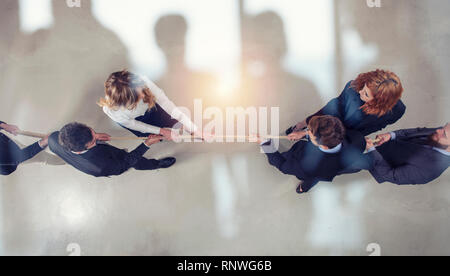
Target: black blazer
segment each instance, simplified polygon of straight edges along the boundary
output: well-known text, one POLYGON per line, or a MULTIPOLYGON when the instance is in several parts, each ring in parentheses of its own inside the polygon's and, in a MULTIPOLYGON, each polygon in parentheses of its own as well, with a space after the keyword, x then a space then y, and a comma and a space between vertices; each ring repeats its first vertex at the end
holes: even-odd
POLYGON ((282 154, 278 152, 272 153, 266 153, 268 157, 269 163, 279 169, 282 173, 295 176, 304 182, 302 188, 305 193, 320 181, 332 181, 338 175, 351 173, 355 173, 363 169, 367 169, 371 166, 368 161, 364 156, 364 152, 366 147, 366 142, 364 136, 360 133, 352 130, 348 130, 340 152, 333 154, 325 153, 322 151, 310 141, 300 141, 293 146, 289 151, 282 154))
POLYGON ((400 99, 391 111, 381 117, 366 114, 360 109, 365 103, 361 100, 358 92, 351 87, 352 81, 350 81, 346 86, 340 96, 332 100, 324 107, 314 115, 308 117, 307 122, 314 116, 321 115, 331 115, 340 119, 347 129, 351 129, 359 131, 365 136, 369 135, 383 129, 387 126, 396 122, 405 114, 406 107, 400 99))
MULTIPOLYGON (((16 171, 19 164, 28 160, 32 158, 43 150, 37 142, 23 149, 22 149, 14 142, 5 135, 0 132, 0 175, 9 175, 16 171)), ((5 122, 0 122, 0 124, 5 122)))
POLYGON ((143 156, 149 149, 145 144, 142 144, 130 153, 107 144, 99 144, 85 153, 80 155, 71 152, 62 147, 59 143, 59 132, 54 132, 49 139, 49 146, 52 152, 53 152, 63 159, 63 160, 77 169, 87 174, 97 177, 105 177, 119 175, 125 172, 134 166, 143 156))
POLYGON ((407 129, 396 131, 396 139, 388 142, 377 148, 377 150, 368 154, 373 160, 373 166, 369 171, 378 183, 389 182, 400 185, 411 185, 426 184, 438 178, 448 167, 450 163, 450 157, 439 152, 426 145, 428 137, 437 129, 423 128, 417 128, 413 129, 407 129))

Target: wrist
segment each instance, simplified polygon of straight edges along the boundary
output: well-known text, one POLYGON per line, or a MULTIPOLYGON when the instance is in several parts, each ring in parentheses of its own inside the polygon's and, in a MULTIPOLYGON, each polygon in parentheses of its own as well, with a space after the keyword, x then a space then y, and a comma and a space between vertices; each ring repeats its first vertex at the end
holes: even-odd
POLYGON ((38 145, 43 149, 44 149, 49 145, 47 143, 43 143, 45 142, 41 140, 42 141, 38 141, 38 145))
POLYGON ((390 140, 395 140, 396 138, 396 133, 395 132, 391 132, 389 133, 390 137, 390 140))

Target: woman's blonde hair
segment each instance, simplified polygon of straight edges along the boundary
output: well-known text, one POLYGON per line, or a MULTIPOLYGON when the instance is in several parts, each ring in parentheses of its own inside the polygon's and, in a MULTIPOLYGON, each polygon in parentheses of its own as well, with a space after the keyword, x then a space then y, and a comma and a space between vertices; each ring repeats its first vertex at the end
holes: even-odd
POLYGON ((154 96, 144 80, 136 74, 132 73, 127 70, 122 71, 113 73, 110 75, 105 83, 105 97, 99 100, 98 105, 102 107, 115 108, 124 107, 131 110, 135 108, 140 100, 140 96, 137 89, 141 88, 144 95, 143 101, 148 104, 150 110, 157 104, 154 96))

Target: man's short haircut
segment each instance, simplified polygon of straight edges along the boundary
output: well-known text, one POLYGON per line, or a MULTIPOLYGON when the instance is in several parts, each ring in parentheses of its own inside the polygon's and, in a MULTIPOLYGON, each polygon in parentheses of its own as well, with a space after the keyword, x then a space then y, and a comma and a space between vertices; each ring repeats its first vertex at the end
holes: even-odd
POLYGON ((337 118, 333 116, 326 115, 324 116, 316 116, 312 118, 309 122, 308 128, 309 128, 311 132, 315 137, 319 145, 325 146, 329 148, 334 148, 343 142, 346 132, 346 130, 342 122, 337 118))
POLYGON ((87 150, 86 145, 94 139, 91 129, 87 126, 83 124, 74 122, 66 125, 60 130, 59 139, 59 143, 67 150, 74 152, 79 152, 87 150))

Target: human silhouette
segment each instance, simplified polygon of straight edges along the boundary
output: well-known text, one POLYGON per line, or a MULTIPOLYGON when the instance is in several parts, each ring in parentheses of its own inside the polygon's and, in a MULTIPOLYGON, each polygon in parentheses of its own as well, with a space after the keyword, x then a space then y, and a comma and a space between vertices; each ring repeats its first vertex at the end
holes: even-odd
POLYGON ((287 71, 283 66, 283 60, 288 51, 286 35, 282 18, 276 13, 272 11, 267 11, 253 16, 245 15, 243 20, 245 23, 242 28, 244 33, 242 49, 243 49, 243 67, 242 90, 240 94, 244 97, 246 105, 255 106, 280 107, 280 127, 282 128, 291 124, 320 106, 322 101, 314 84, 305 78, 287 71))
POLYGON ((65 1, 52 0, 54 23, 50 28, 39 30, 14 44, 14 56, 21 60, 9 68, 7 75, 9 83, 8 88, 14 92, 12 103, 7 109, 11 112, 18 112, 17 116, 26 117, 27 121, 23 126, 38 130, 57 129, 68 121, 79 120, 108 131, 109 121, 97 107, 96 102, 104 93, 104 86, 105 76, 112 71, 128 67, 127 51, 124 45, 112 31, 106 29, 93 17, 91 1, 84 0, 81 7, 68 8, 65 1))
MULTIPOLYGON (((424 127, 432 125, 441 125, 448 119, 442 115, 444 111, 446 90, 444 86, 447 82, 439 77, 434 58, 447 55, 447 49, 436 47, 434 43, 430 43, 430 36, 438 34, 448 34, 448 28, 443 27, 442 22, 438 16, 448 9, 448 2, 434 3, 416 0, 412 1, 404 0, 383 0, 380 8, 368 8, 365 1, 339 1, 342 10, 341 19, 347 24, 346 28, 355 28, 365 44, 377 46, 378 56, 364 70, 382 67, 395 71, 401 78, 405 89, 402 100, 407 107, 405 116, 394 125, 390 126, 387 131, 418 126, 424 127), (428 15, 433 20, 427 20, 428 15)), ((448 173, 432 183, 433 187, 424 201, 422 192, 413 187, 403 190, 401 194, 395 194, 395 188, 389 189, 373 186, 374 180, 370 179, 369 194, 359 208, 364 209, 385 198, 389 198, 390 210, 396 210, 392 214, 392 218, 377 226, 372 217, 364 217, 363 222, 367 229, 368 242, 375 240, 382 245, 382 251, 391 255, 408 253, 412 255, 423 254, 433 254, 444 251, 442 243, 446 235, 439 230, 446 227, 440 220, 436 220, 433 216, 422 216, 420 226, 410 222, 410 217, 401 211, 406 209, 410 214, 423 213, 435 213, 442 209, 445 204, 441 200, 441 195, 446 192, 448 181, 448 173), (399 224, 405 229, 413 229, 408 235, 401 238, 392 232, 399 224), (420 235, 420 239, 410 238, 420 235)), ((355 179, 356 183, 362 183, 369 175, 360 174, 360 179, 355 179)), ((444 44, 444 35, 437 40, 444 44)), ((383 206, 376 209, 382 213, 383 206)))
POLYGON ((186 20, 182 15, 176 14, 167 14, 158 19, 154 29, 156 42, 163 53, 167 63, 166 72, 156 82, 167 94, 171 98, 181 106, 189 108, 193 117, 193 103, 194 99, 201 99, 204 107, 220 104, 218 100, 214 98, 215 88, 215 80, 214 76, 208 73, 195 70, 188 67, 186 63, 186 37, 188 30, 188 25, 186 20))

